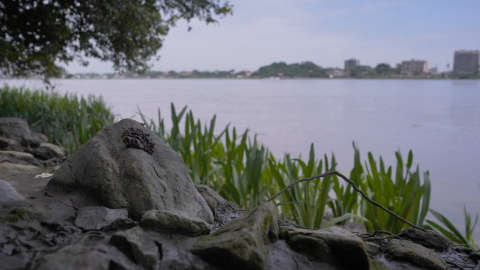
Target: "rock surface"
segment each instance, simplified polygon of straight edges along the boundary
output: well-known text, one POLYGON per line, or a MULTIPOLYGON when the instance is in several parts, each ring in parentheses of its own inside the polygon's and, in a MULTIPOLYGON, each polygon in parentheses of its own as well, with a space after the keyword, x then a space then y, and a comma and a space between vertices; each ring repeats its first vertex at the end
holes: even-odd
POLYGON ((94 206, 92 207, 87 207, 79 209, 78 214, 75 221, 75 226, 76 226, 85 230, 100 230, 112 224, 115 220, 120 219, 124 219, 128 218, 128 211, 125 209, 109 209, 105 207, 101 206, 94 206))
POLYGON ((424 246, 428 248, 432 248, 438 251, 442 252, 447 250, 449 246, 453 244, 452 242, 436 232, 431 230, 423 231, 416 229, 411 228, 407 228, 402 231, 398 236, 409 239, 424 246))
POLYGON ((155 268, 160 258, 160 253, 157 245, 151 240, 149 236, 142 228, 137 226, 133 228, 126 231, 120 232, 115 233, 110 239, 109 244, 116 247, 135 262, 146 269, 150 270, 155 268))
POLYGON ((317 230, 312 230, 297 228, 291 228, 281 229, 280 237, 285 240, 292 249, 300 253, 306 254, 310 259, 329 263, 329 265, 335 266, 339 269, 369 269, 369 261, 365 246, 362 239, 348 231, 339 227, 333 226, 325 229, 317 230))
POLYGON ((5 170, 14 170, 22 172, 39 172, 43 171, 43 169, 39 167, 31 165, 27 165, 17 164, 6 162, 2 162, 4 163, 0 163, 0 169, 5 170))
POLYGON ((46 142, 44 135, 40 135, 39 133, 31 132, 27 122, 24 120, 18 118, 8 117, 0 117, 0 136, 5 138, 14 140, 20 144, 25 147, 35 147, 39 146, 41 142, 46 142))
POLYGON ((222 269, 269 269, 268 252, 265 244, 273 243, 278 240, 277 235, 278 235, 277 212, 275 205, 271 202, 267 202, 258 206, 248 214, 242 217, 232 220, 210 235, 199 237, 193 248, 192 252, 208 262, 222 269))
POLYGON ((181 211, 200 218, 209 223, 213 223, 213 214, 205 201, 194 187, 181 157, 156 135, 136 121, 129 119, 125 119, 98 132, 86 143, 81 146, 69 157, 52 178, 48 185, 57 186, 68 192, 78 189, 82 190, 99 201, 105 206, 111 208, 127 208, 130 215, 139 218, 147 211, 152 209, 161 210, 181 211), (122 139, 124 131, 131 128, 139 128, 154 141, 153 154, 135 148, 127 148, 122 139))
POLYGON ((79 244, 70 245, 60 249, 54 253, 48 254, 28 265, 26 269, 31 270, 76 270, 80 269, 85 270, 110 270, 114 269, 131 270, 142 269, 127 258, 124 254, 114 247, 109 245, 99 244, 91 245, 79 243, 79 244))
POLYGON ((445 260, 436 252, 424 247, 421 245, 405 240, 394 239, 389 241, 386 248, 386 252, 390 258, 395 259, 393 260, 407 261, 423 269, 439 270, 443 270, 448 269, 445 260))
POLYGON ((143 216, 139 225, 147 229, 159 232, 172 233, 194 236, 204 235, 209 233, 211 225, 207 224, 204 220, 191 215, 185 212, 177 211, 176 212, 164 210, 151 210, 146 212, 143 216))

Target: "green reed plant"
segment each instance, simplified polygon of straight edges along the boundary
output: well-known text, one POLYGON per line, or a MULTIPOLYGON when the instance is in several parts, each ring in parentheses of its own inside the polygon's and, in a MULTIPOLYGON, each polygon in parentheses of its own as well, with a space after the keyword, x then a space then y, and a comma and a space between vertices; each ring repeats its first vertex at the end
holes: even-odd
MULTIPOLYGON (((355 159, 354 168, 352 171, 352 178, 358 178, 357 182, 359 186, 369 197, 388 209, 402 217, 408 221, 418 226, 422 226, 429 207, 431 186, 428 171, 423 173, 423 186, 421 183, 421 175, 418 165, 415 171, 411 171, 413 160, 413 154, 411 150, 408 156, 408 160, 405 164, 401 154, 398 150, 396 153, 397 162, 395 176, 392 178, 392 166, 386 169, 382 158, 380 157, 378 166, 370 151, 368 154, 368 162, 365 162, 365 168, 360 162, 360 155, 358 147, 354 145, 355 153, 355 159)), ((397 234, 408 225, 364 200, 362 200, 360 205, 361 209, 361 215, 368 219, 365 224, 368 231, 379 230, 388 231, 397 234)))
POLYGON ((45 134, 51 143, 59 144, 67 149, 71 153, 81 145, 91 138, 94 133, 114 123, 115 115, 111 112, 111 108, 106 104, 102 97, 96 97, 91 95, 86 98, 83 97, 79 98, 74 94, 68 94, 62 95, 56 92, 43 90, 30 90, 22 87, 18 88, 15 87, 11 88, 6 85, 0 89, 0 117, 17 117, 26 120, 29 124, 31 129, 45 134))
MULTIPOLYGON (((328 194, 332 186, 332 177, 329 176, 322 179, 318 178, 314 180, 300 183, 282 193, 281 200, 277 203, 283 203, 282 207, 282 211, 286 217, 292 218, 301 226, 313 228, 319 228, 321 227, 327 204, 330 199, 328 194)), ((314 144, 311 144, 309 158, 306 163, 300 158, 291 160, 289 153, 285 155, 283 160, 276 161, 272 155, 269 162, 270 169, 274 179, 280 190, 299 179, 306 178, 328 171, 335 170, 336 163, 333 153, 330 163, 326 154, 323 160, 315 160, 314 144)))
POLYGON ((443 227, 437 223, 430 220, 425 221, 430 225, 426 225, 426 227, 432 230, 436 230, 444 235, 450 239, 454 242, 463 245, 467 245, 470 249, 478 250, 475 244, 475 240, 473 236, 473 233, 479 218, 478 213, 472 225, 472 221, 471 216, 464 205, 465 230, 465 235, 462 235, 458 229, 445 217, 443 215, 432 209, 429 210, 432 214, 438 221, 446 227, 443 227))

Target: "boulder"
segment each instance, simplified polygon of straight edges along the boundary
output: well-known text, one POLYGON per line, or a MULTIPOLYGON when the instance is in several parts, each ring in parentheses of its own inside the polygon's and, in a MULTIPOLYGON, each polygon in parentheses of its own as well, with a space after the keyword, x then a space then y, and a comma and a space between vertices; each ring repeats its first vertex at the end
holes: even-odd
POLYGON ((100 230, 112 224, 115 220, 120 219, 124 219, 128 218, 128 211, 125 209, 111 209, 101 206, 95 206, 91 207, 86 207, 79 209, 78 214, 75 221, 75 226, 76 226, 84 230, 100 230))
POLYGON ((20 144, 25 147, 37 147, 40 143, 45 142, 45 136, 40 135, 36 133, 32 133, 26 121, 22 119, 10 117, 0 117, 0 136, 4 137, 8 139, 12 139, 20 144))
POLYGON ((339 269, 369 269, 369 261, 365 245, 361 238, 340 227, 334 226, 319 230, 312 230, 293 227, 282 229, 279 236, 286 241, 290 248, 300 253, 306 254, 310 259, 327 263, 339 269))
POLYGON ((89 244, 78 243, 64 247, 50 254, 45 255, 39 259, 28 264, 26 268, 28 270, 75 270, 79 269, 86 270, 109 270, 113 269, 134 270, 140 270, 141 268, 130 260, 121 252, 113 246, 102 244, 97 244, 93 245, 89 244))
POLYGON ((449 246, 454 245, 451 241, 443 236, 432 230, 422 231, 417 229, 411 228, 407 228, 402 231, 398 236, 409 239, 414 242, 420 244, 425 247, 434 249, 438 251, 442 252, 447 250, 449 246))
POLYGON ((16 191, 10 184, 10 183, 3 180, 0 180, 0 204, 3 203, 11 202, 12 201, 25 200, 25 198, 16 191))
POLYGON ((235 204, 231 202, 226 200, 217 193, 210 187, 206 185, 194 185, 197 190, 200 194, 205 200, 207 204, 210 208, 213 213, 214 213, 219 206, 220 205, 224 204, 228 204, 232 205, 232 207, 240 209, 239 208, 239 207, 235 205, 235 204))
POLYGON ((215 232, 209 235, 199 237, 193 247, 192 252, 206 261, 222 269, 269 269, 268 251, 265 245, 277 241, 278 230, 277 217, 277 211, 275 206, 271 201, 260 205, 253 210, 248 214, 242 217, 230 221, 215 232))
POLYGON ((34 148, 28 149, 28 152, 32 153, 35 157, 42 160, 57 159, 64 159, 68 156, 68 151, 66 149, 56 145, 49 143, 41 142, 38 147, 34 148))
POLYGON ((385 251, 392 260, 406 261, 422 269, 441 270, 446 270, 447 266, 445 260, 436 252, 430 249, 426 248, 421 245, 405 240, 398 239, 394 239, 389 241, 385 251))
POLYGON ((147 229, 159 232, 171 233, 194 236, 209 234, 211 225, 208 224, 203 220, 185 212, 177 211, 176 212, 164 210, 151 210, 146 212, 143 216, 139 225, 147 229))
POLYGON ((115 233, 110 239, 109 244, 114 246, 121 251, 135 262, 146 269, 149 270, 155 269, 155 265, 156 266, 160 258, 160 253, 157 245, 151 240, 149 236, 142 228, 137 226, 125 231, 115 233))
POLYGON ((129 218, 120 218, 118 219, 117 219, 108 226, 103 229, 106 231, 114 231, 125 230, 130 229, 138 225, 138 223, 129 218))
POLYGON ((148 210, 158 210, 181 211, 200 218, 209 223, 213 223, 213 214, 205 201, 195 188, 188 174, 187 168, 179 154, 172 149, 154 133, 136 121, 129 119, 125 119, 98 132, 87 142, 81 146, 71 155, 54 175, 48 184, 50 186, 57 186, 68 192, 79 189, 90 195, 103 205, 110 208, 127 208, 130 215, 139 218, 148 210))

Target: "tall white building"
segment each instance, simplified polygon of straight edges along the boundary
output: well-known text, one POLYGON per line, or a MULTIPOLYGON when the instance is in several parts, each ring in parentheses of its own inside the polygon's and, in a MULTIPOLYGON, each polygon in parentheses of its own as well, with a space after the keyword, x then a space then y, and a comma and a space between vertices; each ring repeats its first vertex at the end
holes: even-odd
POLYGON ((414 75, 412 74, 419 73, 427 73, 428 71, 428 61, 420 60, 417 59, 413 59, 409 61, 402 61, 401 70, 401 74, 414 75))

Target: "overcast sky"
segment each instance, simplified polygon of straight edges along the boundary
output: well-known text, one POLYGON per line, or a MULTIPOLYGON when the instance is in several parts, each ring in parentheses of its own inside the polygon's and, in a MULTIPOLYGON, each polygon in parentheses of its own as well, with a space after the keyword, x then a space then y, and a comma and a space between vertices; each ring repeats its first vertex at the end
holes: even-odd
MULTIPOLYGON (((393 1, 353 0, 349 1, 295 0, 233 0, 229 3, 234 5, 233 15, 220 19, 217 25, 206 25, 202 22, 193 21, 189 24, 193 28, 189 33, 187 22, 181 22, 168 33, 162 48, 158 53, 162 58, 158 61, 152 61, 152 70, 168 71, 198 70, 256 70, 262 66, 281 61, 291 63, 310 61, 323 67, 343 67, 344 59, 357 58, 362 65, 376 66, 379 62, 394 65, 404 60, 415 58, 429 61, 429 66, 445 70, 448 63, 453 66, 453 52, 459 49, 480 50, 480 0, 442 1, 412 0, 393 1)), ((112 64, 91 59, 89 67, 81 67, 73 62, 66 68, 70 73, 85 72, 113 72, 112 64)))

